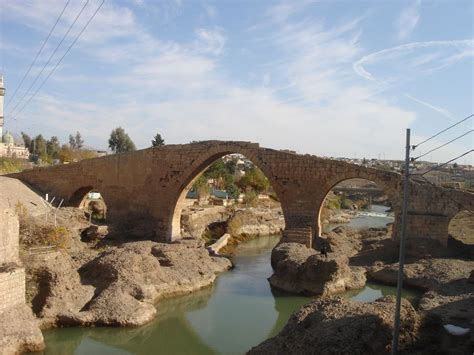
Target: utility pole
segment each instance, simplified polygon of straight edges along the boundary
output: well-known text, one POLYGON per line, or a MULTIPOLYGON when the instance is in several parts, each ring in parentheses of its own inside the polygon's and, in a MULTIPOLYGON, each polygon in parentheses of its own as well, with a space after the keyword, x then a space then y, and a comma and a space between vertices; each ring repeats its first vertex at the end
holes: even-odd
POLYGON ((398 346, 399 336, 400 320, 401 294, 403 282, 403 273, 405 254, 405 244, 407 220, 408 195, 409 175, 410 153, 410 129, 406 129, 406 151, 405 162, 404 179, 403 200, 400 238, 399 265, 397 285, 396 303, 393 338, 392 343, 392 354, 394 355, 398 354, 398 346))

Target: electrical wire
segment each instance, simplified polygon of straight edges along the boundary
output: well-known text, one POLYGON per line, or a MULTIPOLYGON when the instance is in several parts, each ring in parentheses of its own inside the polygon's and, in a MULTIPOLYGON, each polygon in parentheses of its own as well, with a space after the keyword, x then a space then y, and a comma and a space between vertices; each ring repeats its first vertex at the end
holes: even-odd
POLYGON ((453 142, 473 132, 474 130, 474 129, 471 129, 471 130, 453 139, 446 143, 442 144, 442 145, 432 149, 425 153, 410 160, 414 161, 431 153, 453 142))
POLYGON ((23 106, 17 113, 13 119, 17 119, 19 115, 29 103, 35 97, 39 91, 44 85, 49 78, 55 71, 61 62, 64 58, 69 52, 82 34, 99 11, 105 2, 105 0, 102 0, 101 4, 98 7, 78 34, 70 45, 66 51, 53 68, 33 94, 23 106))
POLYGON ((39 78, 44 71, 47 66, 51 61, 51 60, 58 50, 63 42, 66 38, 73 27, 81 15, 85 8, 88 4, 90 0, 86 0, 85 4, 83 6, 66 32, 52 53, 49 58, 35 78, 33 82, 25 93, 17 103, 13 109, 9 112, 9 116, 12 116, 16 108, 22 103, 25 98, 30 92, 33 87, 36 83, 39 78))
POLYGON ((416 173, 410 174, 413 176, 422 176, 434 170, 436 170, 458 159, 464 156, 473 152, 474 152, 474 149, 472 149, 442 164, 436 166, 430 169, 423 173, 416 173))
POLYGON ((27 77, 36 61, 44 48, 50 37, 60 20, 71 0, 67 0, 67 1, 64 7, 56 20, 56 21, 50 31, 36 55, 34 59, 30 65, 28 69, 21 80, 19 85, 16 88, 14 92, 9 100, 5 105, 5 109, 8 108, 9 104, 13 101, 18 91, 21 87, 26 77, 27 77))
POLYGON ((452 125, 444 129, 432 136, 426 139, 420 143, 416 145, 413 145, 412 148, 414 150, 419 146, 438 136, 443 133, 452 128, 473 117, 474 117, 474 114, 472 114, 468 116, 452 125))

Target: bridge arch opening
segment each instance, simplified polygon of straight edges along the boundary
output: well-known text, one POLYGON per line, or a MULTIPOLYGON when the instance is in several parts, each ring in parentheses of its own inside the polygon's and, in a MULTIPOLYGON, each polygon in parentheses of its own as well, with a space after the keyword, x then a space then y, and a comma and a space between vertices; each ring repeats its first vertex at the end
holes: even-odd
POLYGON ((359 230, 373 228, 384 228, 393 223, 395 219, 393 213, 393 203, 392 196, 379 184, 371 180, 363 178, 348 178, 340 181, 333 185, 326 194, 320 206, 317 221, 320 235, 330 232, 333 229, 340 226, 346 226, 350 228, 359 230))
POLYGON ((253 162, 257 159, 252 159, 242 154, 233 152, 224 152, 212 156, 206 159, 192 170, 180 191, 175 205, 171 223, 170 240, 174 240, 184 237, 204 238, 208 244, 227 232, 235 237, 248 238, 263 235, 277 234, 283 231, 285 224, 284 216, 279 199, 267 174, 253 162), (251 225, 247 225, 247 219, 252 219, 251 225))
POLYGON ((474 214, 467 210, 461 210, 449 221, 448 230, 449 238, 448 242, 451 247, 455 250, 457 250, 462 253, 466 253, 470 256, 474 255, 474 214))
POLYGON ((78 208, 83 209, 86 215, 91 221, 98 222, 105 222, 107 217, 107 205, 103 196, 100 191, 92 186, 85 186, 76 190, 73 194, 69 200, 69 205, 78 208))

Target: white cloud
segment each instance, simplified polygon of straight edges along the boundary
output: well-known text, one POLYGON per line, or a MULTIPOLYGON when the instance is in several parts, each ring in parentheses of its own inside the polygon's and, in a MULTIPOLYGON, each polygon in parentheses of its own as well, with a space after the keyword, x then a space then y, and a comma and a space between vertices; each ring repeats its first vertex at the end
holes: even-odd
POLYGON ((214 30, 199 28, 195 32, 197 39, 195 46, 197 51, 203 53, 209 53, 215 55, 219 55, 222 51, 226 42, 226 38, 220 30, 214 30))
POLYGON ((395 25, 397 33, 397 38, 400 40, 406 39, 413 31, 418 23, 420 18, 421 0, 415 0, 403 10, 395 22, 395 25))
MULTIPOLYGON (((159 131, 169 144, 209 139, 258 141, 263 146, 294 149, 300 152, 331 156, 361 156, 372 157, 383 153, 386 157, 398 158, 403 155, 404 129, 416 120, 416 113, 399 108, 392 98, 381 96, 379 82, 361 80, 357 74, 367 77, 376 77, 368 67, 407 50, 410 46, 378 52, 355 61, 363 52, 360 42, 362 17, 333 26, 315 20, 293 21, 287 16, 299 12, 306 2, 299 4, 286 3, 268 13, 278 24, 272 21, 270 34, 258 43, 275 53, 278 61, 264 63, 264 72, 258 72, 259 68, 250 69, 255 73, 255 84, 233 76, 223 66, 222 60, 228 49, 226 33, 218 28, 197 28, 187 42, 166 40, 144 29, 133 11, 116 3, 102 9, 104 22, 112 27, 110 31, 98 21, 78 48, 89 64, 105 70, 106 74, 96 69, 97 75, 74 76, 67 71, 58 71, 52 79, 60 86, 57 96, 42 95, 27 116, 28 122, 41 122, 41 128, 66 139, 69 133, 80 129, 87 142, 104 149, 108 136, 115 126, 122 125, 140 147, 147 147, 154 133, 159 131), (75 83, 82 85, 86 79, 89 87, 100 87, 88 96, 82 95, 82 99, 67 95, 68 88, 75 83), (122 13, 126 14, 125 22, 116 24, 122 13)), ((418 68, 442 64, 438 56, 410 58, 418 68)), ((15 14, 25 19, 31 14, 15 14)))
POLYGON ((411 95, 407 94, 405 94, 406 97, 414 101, 431 109, 448 118, 452 120, 454 120, 454 116, 446 109, 433 105, 427 102, 417 98, 411 95))

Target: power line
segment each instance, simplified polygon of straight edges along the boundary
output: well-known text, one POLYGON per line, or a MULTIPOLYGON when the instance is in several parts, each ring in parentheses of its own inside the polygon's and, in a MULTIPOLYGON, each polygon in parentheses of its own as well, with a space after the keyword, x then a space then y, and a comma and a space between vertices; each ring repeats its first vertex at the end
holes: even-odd
POLYGON ((422 176, 434 170, 436 170, 458 159, 464 156, 473 152, 474 152, 474 149, 472 149, 444 163, 430 169, 423 173, 417 173, 411 174, 414 176, 422 176))
POLYGON ((6 102, 5 109, 6 109, 11 102, 13 102, 14 99, 18 91, 21 87, 26 77, 27 77, 36 61, 44 48, 50 37, 60 20, 62 16, 70 2, 70 0, 67 0, 67 1, 64 7, 50 31, 36 55, 34 59, 30 65, 27 71, 24 75, 20 82, 20 83, 16 88, 13 94, 7 103, 6 102))
POLYGON ((18 106, 22 103, 25 98, 30 92, 33 87, 47 66, 51 61, 51 60, 56 53, 59 48, 68 35, 72 28, 75 24, 81 15, 90 0, 87 0, 85 4, 83 6, 66 32, 60 41, 39 73, 38 73, 33 82, 25 93, 17 103, 14 108, 10 111, 9 115, 13 115, 13 113, 18 106))
POLYGON ((473 132, 474 130, 474 129, 471 129, 471 130, 453 139, 446 143, 442 144, 442 145, 432 149, 425 153, 417 157, 411 159, 414 161, 431 153, 453 142, 473 132))
POLYGON ((420 143, 412 146, 413 150, 419 146, 438 136, 443 133, 452 128, 473 117, 474 115, 473 113, 465 118, 448 127, 444 129, 432 136, 426 139, 420 143))
POLYGON ((98 7, 78 34, 70 45, 66 51, 43 81, 33 94, 17 113, 14 119, 16 119, 19 115, 29 103, 33 99, 49 78, 55 71, 61 62, 64 58, 69 52, 74 45, 96 15, 99 11, 105 2, 105 0, 102 0, 101 4, 98 7))

